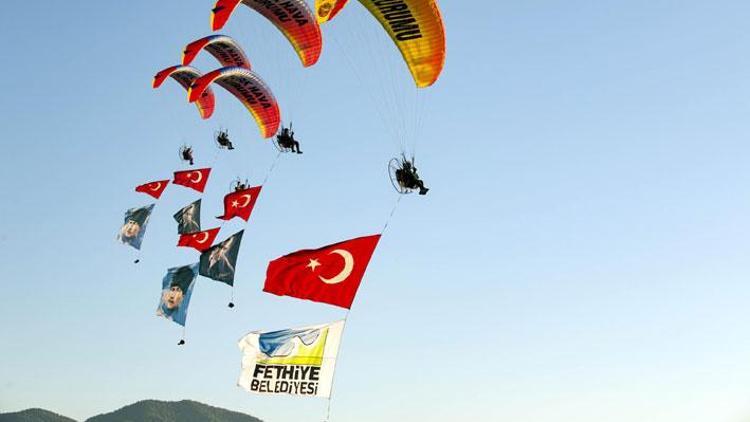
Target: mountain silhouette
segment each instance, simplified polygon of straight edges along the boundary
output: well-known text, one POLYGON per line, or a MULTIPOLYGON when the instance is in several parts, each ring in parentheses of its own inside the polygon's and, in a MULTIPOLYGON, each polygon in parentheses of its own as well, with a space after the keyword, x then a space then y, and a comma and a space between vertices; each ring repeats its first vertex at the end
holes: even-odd
MULTIPOLYGON (((102 414, 89 418, 84 422, 264 422, 259 419, 245 414, 203 404, 198 402, 187 400, 176 402, 170 402, 151 400, 143 400, 109 413, 102 414)), ((30 409, 19 412, 0 414, 0 422, 77 422, 72 419, 41 409, 30 409)))
POLYGON ((77 422, 74 420, 43 409, 34 408, 18 412, 0 414, 0 422, 77 422))

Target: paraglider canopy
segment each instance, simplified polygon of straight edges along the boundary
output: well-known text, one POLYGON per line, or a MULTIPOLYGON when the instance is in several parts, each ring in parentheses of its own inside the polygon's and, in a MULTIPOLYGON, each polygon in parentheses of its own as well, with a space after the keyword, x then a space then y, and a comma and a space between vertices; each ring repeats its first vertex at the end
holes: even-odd
POLYGON ((222 67, 235 66, 251 69, 251 65, 249 60, 239 44, 229 36, 217 34, 205 37, 192 42, 186 46, 183 52, 182 64, 185 66, 190 65, 195 58, 202 50, 206 50, 220 62, 222 67))
MULTIPOLYGON (((443 69, 446 53, 445 31, 441 14, 436 0, 359 0, 386 31, 401 53, 417 86, 422 89, 435 83, 443 69)), ((347 2, 339 0, 331 8, 331 14, 337 13, 347 2)), ((334 2, 330 0, 318 0, 316 4, 320 20, 321 7, 325 8, 325 4, 334 2)), ((328 19, 334 17, 329 15, 328 19)))
POLYGON ((291 43, 305 67, 313 66, 318 60, 322 49, 322 35, 317 21, 305 0, 266 1, 250 0, 218 0, 212 10, 211 25, 214 31, 221 30, 237 7, 241 3, 261 14, 275 25, 291 43))
MULTIPOLYGON (((200 77, 201 73, 195 68, 188 66, 175 65, 159 71, 153 78, 152 85, 154 89, 159 88, 168 77, 170 77, 178 82, 184 88, 188 90, 194 81, 200 77)), ((214 111, 215 103, 215 99, 213 91, 209 88, 202 92, 201 95, 194 100, 202 119, 206 119, 210 118, 214 111)))
POLYGON ((247 69, 239 67, 225 67, 211 72, 195 80, 193 84, 188 90, 188 98, 190 102, 197 101, 208 88, 210 84, 215 82, 234 95, 237 99, 241 101, 250 112, 258 125, 263 138, 269 138, 277 132, 281 121, 278 103, 270 89, 257 74, 247 69))

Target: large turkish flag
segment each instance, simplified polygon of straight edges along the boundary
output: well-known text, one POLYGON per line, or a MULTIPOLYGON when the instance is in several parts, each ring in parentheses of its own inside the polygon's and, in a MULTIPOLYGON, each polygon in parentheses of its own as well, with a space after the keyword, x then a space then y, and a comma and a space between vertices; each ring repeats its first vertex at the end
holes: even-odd
POLYGON ((381 235, 371 235, 337 243, 312 250, 302 250, 283 256, 272 261, 268 265, 264 291, 272 294, 283 295, 325 303, 349 309, 353 301, 370 259, 381 235))

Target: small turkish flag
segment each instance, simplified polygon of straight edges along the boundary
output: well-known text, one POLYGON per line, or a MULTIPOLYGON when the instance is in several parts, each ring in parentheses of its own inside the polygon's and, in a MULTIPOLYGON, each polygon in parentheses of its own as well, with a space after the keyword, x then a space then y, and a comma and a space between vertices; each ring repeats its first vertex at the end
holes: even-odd
POLYGON ((225 196, 224 201, 224 215, 216 217, 219 219, 229 220, 236 216, 246 221, 248 221, 260 192, 262 187, 262 186, 253 187, 233 192, 225 196))
POLYGON ((173 183, 179 185, 191 188, 202 193, 205 189, 211 169, 209 168, 202 168, 204 169, 187 170, 174 172, 174 178, 173 183))
POLYGON ((201 252, 205 251, 211 247, 220 229, 220 227, 208 230, 192 233, 180 235, 177 246, 192 247, 201 252))
POLYGON ((163 180, 161 181, 155 181, 140 185, 135 188, 135 191, 147 194, 155 198, 155 199, 159 199, 169 183, 169 180, 163 180))
POLYGON ((273 260, 268 265, 264 291, 272 294, 283 295, 325 303, 349 309, 353 301, 370 259, 381 235, 370 235, 341 242, 312 250, 301 250, 273 260))

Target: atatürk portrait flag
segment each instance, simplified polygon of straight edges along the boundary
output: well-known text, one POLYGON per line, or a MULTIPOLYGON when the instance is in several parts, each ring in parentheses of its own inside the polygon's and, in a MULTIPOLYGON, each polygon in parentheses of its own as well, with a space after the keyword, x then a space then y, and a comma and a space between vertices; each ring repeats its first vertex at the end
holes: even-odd
POLYGON ((173 217, 178 224, 178 228, 177 230, 178 234, 186 234, 200 232, 201 230, 200 214, 201 206, 201 198, 195 201, 179 210, 173 217))
POLYGON ((202 168, 204 169, 187 170, 174 172, 174 176, 173 183, 190 188, 202 193, 206 186, 211 169, 209 168, 202 168))
POLYGON ((269 263, 264 288, 265 292, 325 303, 349 309, 353 301, 370 259, 380 238, 380 234, 348 240, 313 250, 301 250, 276 259, 269 263))
POLYGON ((156 204, 151 204, 149 205, 137 208, 132 208, 126 211, 123 224, 117 236, 118 240, 124 244, 130 245, 137 250, 140 250, 143 239, 149 219, 156 204))
POLYGON ((263 186, 256 186, 251 188, 235 191, 225 196, 224 201, 224 215, 216 217, 223 220, 229 220, 236 216, 246 221, 248 221, 260 192, 262 187, 263 186))
POLYGON ((173 321, 181 326, 185 326, 188 308, 198 268, 198 263, 180 267, 170 268, 162 281, 162 296, 157 311, 157 315, 173 321))
POLYGON ((162 180, 160 181, 155 181, 140 185, 135 188, 135 191, 147 194, 155 198, 155 199, 159 199, 162 194, 168 185, 170 180, 162 180))
POLYGON ((233 285, 236 266, 240 245, 244 231, 244 229, 231 236, 222 242, 215 245, 201 254, 200 259, 199 274, 217 281, 223 282, 231 286, 233 285))

